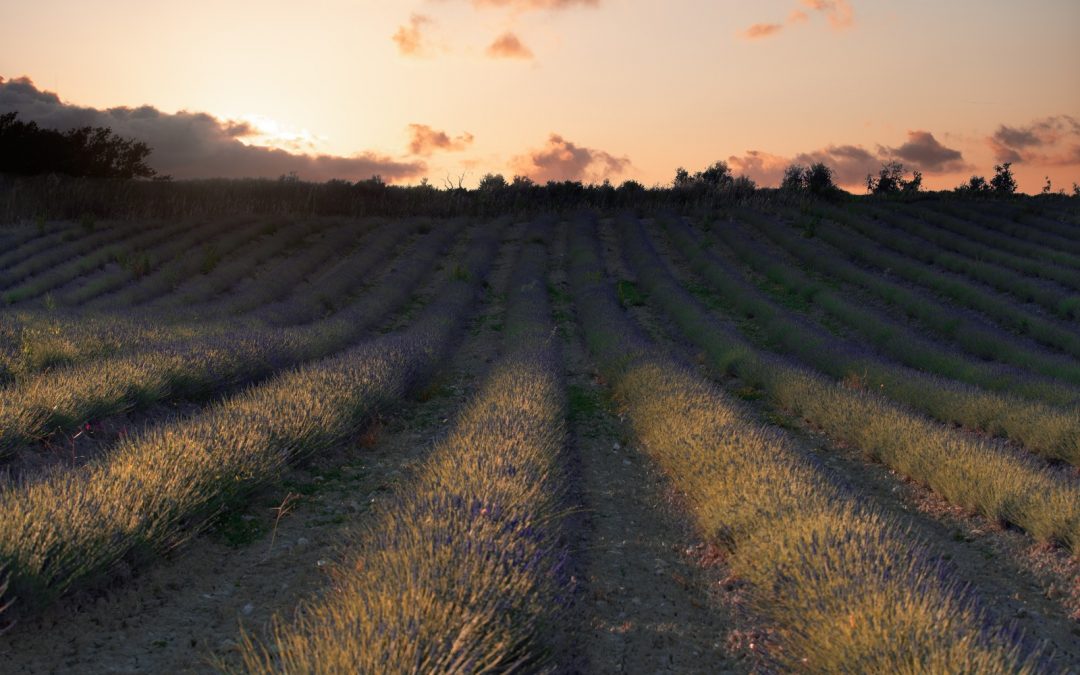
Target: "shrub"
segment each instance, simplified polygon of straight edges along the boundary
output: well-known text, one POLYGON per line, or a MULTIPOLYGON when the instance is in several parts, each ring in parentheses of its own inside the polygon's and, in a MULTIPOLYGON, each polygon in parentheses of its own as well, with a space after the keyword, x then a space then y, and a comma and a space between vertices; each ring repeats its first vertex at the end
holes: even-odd
POLYGON ((500 174, 495 174, 487 173, 480 181, 478 187, 479 191, 494 191, 504 189, 508 187, 508 184, 505 178, 500 174))
POLYGON ((922 174, 918 170, 913 171, 913 176, 910 181, 904 179, 905 170, 902 164, 898 162, 889 162, 883 164, 876 179, 871 173, 867 175, 866 183, 868 193, 879 195, 910 194, 916 193, 922 188, 922 174))
POLYGON ((990 186, 994 193, 1000 196, 1012 196, 1016 191, 1018 186, 1011 169, 1011 162, 1007 162, 995 166, 995 175, 990 182, 990 186))
POLYGON ((40 128, 36 122, 24 122, 17 119, 18 113, 10 112, 0 116, 0 173, 26 176, 56 173, 79 177, 118 178, 152 177, 157 173, 144 162, 151 150, 148 144, 116 136, 108 127, 79 127, 64 132, 40 128))

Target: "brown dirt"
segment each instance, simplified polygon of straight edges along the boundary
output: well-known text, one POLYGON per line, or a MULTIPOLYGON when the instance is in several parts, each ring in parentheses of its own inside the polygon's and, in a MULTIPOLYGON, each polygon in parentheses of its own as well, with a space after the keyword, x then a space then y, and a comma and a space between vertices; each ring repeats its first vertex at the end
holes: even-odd
MULTIPOLYGON (((212 672, 211 657, 233 662, 241 628, 263 637, 275 612, 288 619, 301 601, 313 599, 328 589, 328 572, 343 555, 337 548, 347 527, 361 519, 400 484, 450 426, 455 410, 469 398, 498 349, 500 334, 493 326, 500 324, 507 283, 521 228, 511 228, 489 279, 491 286, 465 333, 464 341, 429 384, 349 442, 290 471, 284 479, 250 497, 235 513, 229 513, 213 531, 192 540, 145 571, 119 570, 111 589, 68 597, 35 619, 19 625, 0 639, 0 671, 7 673, 183 673, 212 672)), ((433 291, 436 280, 420 293, 433 291)))

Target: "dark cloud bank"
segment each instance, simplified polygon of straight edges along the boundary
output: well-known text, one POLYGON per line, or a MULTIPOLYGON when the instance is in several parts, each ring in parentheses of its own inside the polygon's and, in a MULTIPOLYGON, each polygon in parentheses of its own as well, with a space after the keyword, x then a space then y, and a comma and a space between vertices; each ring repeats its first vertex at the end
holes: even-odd
POLYGON ((1056 166, 1067 166, 1080 164, 1080 120, 1067 114, 1038 119, 1024 126, 1013 127, 1002 124, 994 134, 986 140, 998 161, 1017 163, 1035 163, 1056 166))
POLYGON ((304 180, 321 181, 337 178, 355 181, 378 175, 388 181, 402 181, 419 176, 427 169, 422 161, 402 161, 368 152, 347 156, 293 154, 284 150, 244 145, 239 139, 258 133, 247 124, 221 120, 205 113, 182 111, 172 114, 147 106, 132 108, 121 107, 102 110, 72 105, 61 101, 55 93, 40 90, 27 78, 4 80, 0 77, 0 113, 16 111, 22 120, 37 122, 39 126, 62 130, 85 126, 107 126, 117 134, 146 142, 154 150, 147 161, 158 173, 179 178, 202 178, 277 177, 294 171, 304 180))

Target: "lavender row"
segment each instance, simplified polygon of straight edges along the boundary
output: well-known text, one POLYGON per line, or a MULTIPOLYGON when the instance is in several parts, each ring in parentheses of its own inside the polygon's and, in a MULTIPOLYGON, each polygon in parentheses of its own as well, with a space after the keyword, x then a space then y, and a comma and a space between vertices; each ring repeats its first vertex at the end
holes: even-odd
POLYGON ((70 430, 89 420, 145 407, 155 402, 173 398, 199 398, 271 375, 281 369, 337 352, 365 334, 376 322, 407 302, 412 291, 440 258, 455 231, 451 227, 428 238, 415 254, 385 276, 376 287, 327 321, 291 329, 253 329, 211 334, 206 338, 155 345, 152 350, 94 360, 86 364, 28 378, 18 386, 0 390, 0 457, 52 430, 70 430))
MULTIPOLYGON (((588 343, 644 449, 685 496, 699 532, 726 552, 725 562, 732 576, 750 584, 749 605, 776 638, 761 657, 763 670, 823 672, 1024 672, 1037 668, 1039 656, 1014 633, 991 620, 976 599, 926 543, 913 538, 906 525, 873 506, 804 453, 783 432, 759 426, 742 406, 649 342, 618 305, 610 283, 603 279, 594 222, 584 221, 573 234, 571 273, 578 313, 588 343)), ((677 289, 650 288, 659 302, 680 315, 686 299, 677 289)), ((697 327, 710 333, 721 328, 700 319, 697 327)))
POLYGON ((226 502, 279 475, 284 465, 343 441, 365 424, 377 410, 404 394, 439 364, 475 297, 496 246, 493 240, 481 237, 473 244, 464 265, 471 273, 468 281, 447 277, 437 301, 428 306, 407 330, 362 343, 334 357, 291 370, 208 409, 193 418, 157 426, 121 441, 112 453, 80 470, 59 474, 31 484, 10 486, 0 491, 0 565, 10 574, 10 592, 18 601, 12 611, 30 612, 105 570, 129 552, 144 547, 159 550, 176 544, 209 524, 226 502))

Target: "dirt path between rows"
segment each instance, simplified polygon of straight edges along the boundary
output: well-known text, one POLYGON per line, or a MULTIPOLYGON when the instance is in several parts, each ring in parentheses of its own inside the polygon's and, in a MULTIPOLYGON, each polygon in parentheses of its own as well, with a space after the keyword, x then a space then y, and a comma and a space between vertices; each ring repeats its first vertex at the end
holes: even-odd
MULTIPOLYGON (((24 623, 0 639, 0 671, 7 673, 211 673, 210 656, 233 662, 242 625, 257 636, 263 636, 275 612, 289 618, 300 601, 315 598, 329 588, 327 574, 343 555, 336 549, 349 525, 363 519, 400 484, 428 453, 435 441, 449 430, 456 410, 472 395, 499 348, 505 293, 522 230, 518 225, 505 230, 505 241, 489 277, 489 288, 465 330, 463 341, 430 383, 351 442, 290 471, 284 479, 256 493, 208 534, 196 538, 172 555, 137 574, 121 570, 112 590, 67 598, 35 620, 24 623), (279 521, 276 514, 284 502, 285 514, 279 521)), ((437 289, 441 273, 418 295, 431 296, 437 289)))
POLYGON ((579 597, 568 630, 575 632, 575 653, 562 659, 561 668, 567 672, 610 673, 707 673, 744 672, 748 668, 725 653, 725 641, 731 629, 729 616, 708 589, 716 586, 721 570, 698 565, 699 540, 669 484, 636 447, 611 404, 608 391, 597 376, 571 312, 565 273, 565 243, 557 243, 550 278, 563 345, 569 401, 572 449, 580 462, 576 468, 581 514, 581 528, 576 555, 580 575, 579 597))

